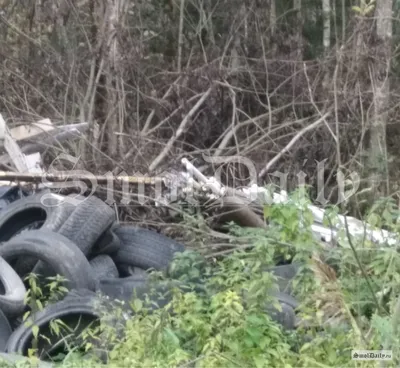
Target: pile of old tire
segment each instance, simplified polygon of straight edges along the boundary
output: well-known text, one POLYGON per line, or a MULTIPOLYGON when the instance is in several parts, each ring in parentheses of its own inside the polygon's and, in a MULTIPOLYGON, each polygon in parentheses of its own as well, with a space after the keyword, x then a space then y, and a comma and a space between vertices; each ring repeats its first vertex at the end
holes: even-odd
MULTIPOLYGON (((113 303, 119 300, 129 302, 134 294, 138 297, 144 296, 150 289, 148 270, 166 271, 176 254, 185 250, 183 245, 157 232, 130 225, 122 225, 118 223, 113 209, 97 197, 67 196, 58 195, 47 190, 32 194, 25 193, 4 202, 0 208, 0 360, 14 361, 25 357, 33 346, 34 337, 37 332, 39 337, 35 343, 41 360, 45 361, 65 350, 68 343, 67 339, 58 340, 50 339, 50 325, 55 319, 59 319, 71 328, 76 336, 89 324, 98 323, 104 309, 113 308, 113 303), (21 318, 31 308, 24 302, 29 286, 24 279, 31 272, 36 273, 41 281, 45 277, 60 275, 66 279, 69 292, 64 298, 30 315, 27 322, 21 318), (40 339, 40 335, 48 338, 40 339)), ((296 301, 284 292, 279 292, 277 296, 282 306, 282 312, 272 312, 273 316, 287 328, 294 328, 296 301)), ((164 294, 154 301, 156 306, 161 307, 169 300, 165 296, 171 285, 160 281, 156 289, 164 294)), ((174 285, 183 286, 178 280, 174 285)))

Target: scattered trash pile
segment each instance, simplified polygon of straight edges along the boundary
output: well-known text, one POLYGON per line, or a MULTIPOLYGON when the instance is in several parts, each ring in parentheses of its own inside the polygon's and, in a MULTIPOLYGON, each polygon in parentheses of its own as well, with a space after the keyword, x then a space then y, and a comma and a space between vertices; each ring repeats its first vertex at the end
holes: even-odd
MULTIPOLYGON (((92 321, 100 318, 98 307, 94 307, 102 295, 108 297, 108 301, 116 300, 130 302, 133 296, 143 296, 149 292, 149 269, 168 272, 168 267, 175 254, 186 250, 183 245, 157 232, 142 228, 118 223, 113 209, 97 197, 83 197, 75 195, 62 196, 43 189, 33 195, 22 191, 17 187, 2 187, 0 202, 0 275, 2 289, 0 295, 0 356, 9 361, 23 359, 32 347, 35 334, 49 333, 49 324, 57 318, 72 324, 80 317, 92 321), (46 306, 43 310, 35 312, 24 322, 22 318, 29 308, 24 301, 29 285, 23 279, 32 272, 43 277, 61 275, 68 281, 67 286, 70 291, 64 299, 46 306)), ((271 311, 272 315, 287 328, 294 328, 296 301, 289 295, 282 292, 276 295, 281 302, 283 311, 271 311)), ((46 362, 60 347, 53 340, 39 340, 38 347, 39 355, 44 364, 52 364, 46 362)), ((287 277, 295 277, 295 269, 290 266, 277 266, 276 272, 287 277)), ((160 292, 167 293, 156 302, 160 308, 168 302, 168 284, 159 283, 160 292)))
MULTIPOLYGON (((129 303, 133 296, 144 297, 155 284, 150 284, 150 270, 161 271, 168 275, 171 262, 176 254, 185 251, 185 246, 155 231, 119 223, 112 208, 96 196, 85 197, 75 194, 63 196, 42 188, 33 194, 23 190, 17 185, 10 186, 2 185, 0 192, 0 357, 10 362, 15 362, 29 355, 29 351, 35 346, 44 367, 52 367, 51 358, 66 347, 69 341, 50 338, 49 333, 51 324, 58 319, 71 326, 80 321, 97 322, 101 316, 99 305, 112 310, 116 301, 123 301, 128 316, 132 311, 129 303), (41 283, 58 274, 67 280, 68 293, 62 300, 51 303, 40 310, 34 310, 24 298, 32 291, 25 277, 33 272, 41 283), (25 322, 23 318, 29 310, 31 314, 25 322), (49 339, 35 339, 39 335, 45 335, 49 339)), ((243 226, 266 228, 266 224, 262 217, 264 205, 287 202, 286 193, 272 193, 254 183, 246 188, 238 189, 225 187, 213 177, 206 177, 186 159, 182 159, 186 171, 161 178, 133 177, 115 178, 137 184, 141 183, 153 186, 160 181, 173 195, 156 197, 155 202, 158 206, 169 205, 175 201, 212 200, 224 208, 232 209, 234 221, 243 226)), ((44 172, 40 167, 40 147, 25 144, 40 134, 20 127, 9 130, 0 114, 0 134, 6 153, 0 159, 13 162, 17 172, 0 172, 0 180, 20 182, 25 181, 38 184, 45 176, 48 181, 61 181, 65 179, 44 172)), ((358 220, 350 217, 339 216, 339 222, 329 227, 323 225, 324 210, 314 206, 309 206, 314 218, 312 229, 317 239, 329 247, 340 244, 339 233, 345 228, 352 235, 365 235, 374 243, 391 245, 399 243, 397 235, 381 230, 375 230, 358 220)), ((286 329, 295 329, 298 322, 295 311, 298 303, 291 295, 290 282, 298 273, 299 264, 278 265, 271 270, 278 278, 279 291, 275 295, 281 307, 279 311, 272 306, 265 311, 286 329)), ((56 129, 49 121, 45 121, 45 130, 49 140, 68 138, 86 128, 77 124, 56 129)), ((179 280, 171 285, 160 281, 156 286, 160 296, 153 300, 159 309, 168 303, 168 293, 172 286, 184 286, 179 280)), ((83 330, 71 327, 76 336, 83 330)), ((107 181, 107 177, 97 177, 98 181, 107 181)))

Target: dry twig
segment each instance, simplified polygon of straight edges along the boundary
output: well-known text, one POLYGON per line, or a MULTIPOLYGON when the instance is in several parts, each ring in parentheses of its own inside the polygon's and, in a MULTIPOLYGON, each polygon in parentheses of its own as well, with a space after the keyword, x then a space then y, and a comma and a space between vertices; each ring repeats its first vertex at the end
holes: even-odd
POLYGON ((182 121, 175 135, 172 136, 162 151, 154 160, 151 164, 149 168, 150 172, 154 171, 165 158, 171 149, 176 140, 182 135, 186 127, 191 119, 194 115, 210 94, 212 90, 211 86, 203 95, 195 105, 189 112, 182 121))
POLYGON ((304 128, 295 135, 289 143, 285 146, 283 150, 270 161, 269 161, 265 167, 259 174, 259 178, 261 178, 265 176, 265 175, 270 169, 285 153, 289 151, 292 146, 307 132, 315 128, 323 122, 324 122, 326 118, 330 115, 330 112, 325 113, 322 117, 312 124, 304 128))

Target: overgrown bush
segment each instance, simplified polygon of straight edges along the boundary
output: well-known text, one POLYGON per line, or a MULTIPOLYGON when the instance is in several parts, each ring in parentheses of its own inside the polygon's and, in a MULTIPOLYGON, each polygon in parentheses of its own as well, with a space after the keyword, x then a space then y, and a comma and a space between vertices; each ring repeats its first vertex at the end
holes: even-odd
MULTIPOLYGON (((171 267, 171 275, 187 284, 188 289, 172 288, 172 300, 163 308, 150 312, 150 300, 133 299, 131 304, 134 314, 126 323, 123 337, 117 338, 117 334, 110 334, 109 367, 293 367, 330 367, 334 366, 375 367, 377 362, 357 362, 351 359, 351 350, 367 350, 393 349, 394 359, 385 366, 396 366, 399 362, 396 348, 399 344, 397 296, 399 292, 400 257, 396 249, 384 248, 363 244, 363 239, 352 238, 349 247, 336 247, 325 251, 314 238, 311 231, 312 217, 307 209, 308 199, 299 192, 292 196, 288 204, 271 205, 265 213, 269 220, 269 229, 265 231, 232 227, 231 234, 251 239, 253 247, 236 251, 211 263, 195 252, 188 251, 179 255, 171 267), (294 294, 301 303, 297 314, 299 321, 297 330, 287 331, 270 317, 267 307, 278 302, 272 295, 277 281, 266 268, 289 260, 302 264, 301 271, 292 284, 294 294)), ((82 356, 73 352, 67 355, 60 367, 103 366, 90 355, 93 348, 89 346, 86 358, 82 362, 82 356)), ((384 223, 392 217, 375 212, 375 217, 384 223)), ((154 274, 155 282, 165 275, 154 274)))

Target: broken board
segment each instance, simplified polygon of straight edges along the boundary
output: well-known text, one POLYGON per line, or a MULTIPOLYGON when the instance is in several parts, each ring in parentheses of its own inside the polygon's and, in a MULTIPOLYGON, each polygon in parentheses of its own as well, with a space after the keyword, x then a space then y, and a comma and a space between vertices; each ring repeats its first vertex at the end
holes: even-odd
POLYGON ((6 123, 1 114, 0 115, 0 144, 4 146, 4 148, 8 154, 12 161, 17 171, 21 173, 32 172, 42 172, 40 168, 40 164, 41 160, 40 154, 34 153, 28 156, 24 155, 12 135, 6 123))
POLYGON ((21 125, 10 129, 10 133, 13 139, 16 141, 27 139, 45 132, 48 132, 55 129, 55 128, 50 119, 44 119, 37 122, 27 125, 21 125))

